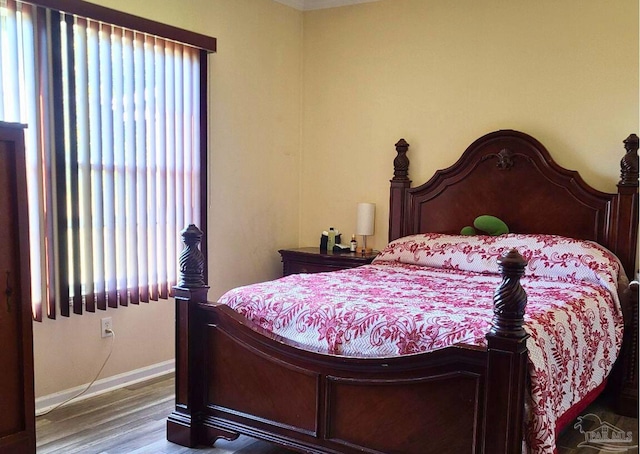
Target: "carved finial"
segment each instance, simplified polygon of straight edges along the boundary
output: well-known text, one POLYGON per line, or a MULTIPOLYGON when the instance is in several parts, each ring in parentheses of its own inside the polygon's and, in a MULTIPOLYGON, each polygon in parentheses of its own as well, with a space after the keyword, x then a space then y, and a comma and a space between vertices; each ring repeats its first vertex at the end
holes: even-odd
POLYGON ((526 293, 520 284, 520 277, 524 274, 524 270, 527 262, 516 249, 512 249, 507 253, 502 255, 498 260, 498 264, 503 279, 500 285, 496 290, 494 294, 494 315, 490 332, 495 335, 506 337, 514 337, 521 338, 527 336, 527 334, 523 327, 525 309, 527 301, 527 297, 526 293))
POLYGON ((621 168, 621 178, 618 184, 620 186, 638 186, 638 179, 639 175, 638 164, 638 157, 639 139, 636 134, 631 134, 628 138, 623 141, 625 146, 626 154, 622 159, 620 164, 621 168))
POLYGON ((204 257, 198 246, 201 241, 203 233, 195 225, 191 224, 181 232, 185 247, 179 257, 179 264, 180 276, 178 286, 186 288, 196 288, 205 286, 204 277, 204 257))
POLYGON ((505 148, 500 151, 497 155, 498 160, 497 167, 501 170, 509 170, 513 167, 513 163, 512 154, 510 150, 505 148))
POLYGON ((407 180, 408 178, 409 159, 406 154, 410 145, 402 138, 395 144, 397 155, 394 160, 394 175, 393 180, 407 180))

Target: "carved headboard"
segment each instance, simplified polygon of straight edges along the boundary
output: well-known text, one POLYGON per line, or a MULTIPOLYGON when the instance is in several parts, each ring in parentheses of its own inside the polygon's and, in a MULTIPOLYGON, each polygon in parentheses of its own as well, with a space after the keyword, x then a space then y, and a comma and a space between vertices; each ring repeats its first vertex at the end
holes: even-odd
POLYGON ((487 134, 473 142, 452 167, 437 171, 431 179, 422 185, 412 188, 408 175, 409 161, 407 154, 409 144, 402 138, 396 145, 397 156, 394 161, 394 177, 391 182, 389 240, 416 233, 434 232, 445 233, 459 233, 463 226, 471 224, 477 215, 488 214, 497 216, 506 222, 512 233, 546 233, 597 241, 618 255, 630 277, 634 274, 638 229, 638 136, 632 134, 624 141, 626 153, 620 162, 621 176, 617 194, 603 193, 589 186, 576 171, 568 170, 555 163, 547 149, 533 137, 521 132, 510 130, 502 130, 487 134))

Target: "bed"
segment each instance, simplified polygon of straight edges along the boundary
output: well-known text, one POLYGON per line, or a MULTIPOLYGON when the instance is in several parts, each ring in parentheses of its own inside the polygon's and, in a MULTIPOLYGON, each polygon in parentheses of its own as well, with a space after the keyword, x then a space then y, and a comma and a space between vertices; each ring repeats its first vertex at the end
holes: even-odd
MULTIPOLYGON (((263 306, 231 308, 241 292, 260 300, 255 287, 235 290, 225 297, 227 304, 207 302, 203 257, 198 247, 202 233, 194 225, 182 231, 185 248, 180 258, 181 279, 176 289, 176 405, 167 422, 167 439, 184 446, 211 445, 219 438, 233 439, 242 433, 303 452, 332 453, 414 453, 467 452, 510 453, 530 449, 534 452, 553 452, 556 432, 585 408, 602 391, 608 378, 615 389, 625 389, 625 384, 635 379, 637 308, 630 304, 627 276, 633 276, 638 232, 638 137, 628 136, 620 163, 621 177, 616 194, 601 193, 587 185, 576 172, 559 167, 542 144, 523 132, 504 130, 487 134, 470 145, 454 165, 438 172, 424 184, 411 187, 407 142, 397 142, 390 193, 389 246, 373 264, 351 270, 314 275, 313 280, 370 273, 378 283, 383 281, 383 273, 402 268, 414 277, 425 261, 437 259, 442 277, 426 276, 423 281, 446 279, 461 271, 460 286, 471 283, 465 294, 482 287, 484 294, 467 298, 485 301, 483 322, 433 348, 411 341, 396 342, 399 351, 378 350, 367 356, 353 354, 339 336, 325 329, 325 346, 310 346, 277 333, 260 311, 263 306), (600 377, 589 379, 588 388, 539 432, 545 434, 536 441, 531 395, 545 383, 532 377, 532 356, 538 356, 529 334, 537 329, 531 318, 543 289, 531 287, 532 275, 552 267, 542 266, 538 247, 522 247, 521 240, 551 243, 549 247, 591 247, 587 255, 598 256, 622 272, 607 278, 613 316, 605 320, 602 310, 576 337, 588 338, 608 330, 609 338, 602 338, 596 363, 604 364, 600 377), (503 219, 515 233, 504 237, 460 239, 456 234, 477 215, 490 213, 503 219), (438 247, 455 251, 462 240, 475 251, 493 251, 471 266, 493 267, 491 272, 475 276, 476 269, 465 269, 464 247, 453 256, 422 253, 438 247), (421 244, 418 263, 398 263, 414 260, 417 243, 421 244), (530 289, 530 311, 526 311, 529 296, 522 287, 530 289)), ((565 248, 549 252, 557 264, 568 263, 565 248)), ((627 408, 638 408, 632 394, 619 393, 627 408)), ((548 408, 566 397, 547 392, 548 408)), ((590 273, 602 264, 590 260, 580 272, 590 273)), ((554 375, 567 374, 567 370, 550 369, 554 375)), ((442 288, 457 287, 446 280, 442 288)), ((288 285, 286 280, 267 285, 288 285)), ((546 293, 560 295, 555 287, 546 293)), ((312 279, 308 275, 290 279, 312 279)))

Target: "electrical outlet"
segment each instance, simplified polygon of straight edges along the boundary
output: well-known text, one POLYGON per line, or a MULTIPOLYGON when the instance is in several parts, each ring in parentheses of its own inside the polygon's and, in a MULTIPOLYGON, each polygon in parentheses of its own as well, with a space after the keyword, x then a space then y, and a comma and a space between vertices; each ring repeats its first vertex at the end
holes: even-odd
POLYGON ((106 317, 101 319, 101 338, 110 337, 114 334, 108 331, 113 329, 112 318, 110 317, 106 317))

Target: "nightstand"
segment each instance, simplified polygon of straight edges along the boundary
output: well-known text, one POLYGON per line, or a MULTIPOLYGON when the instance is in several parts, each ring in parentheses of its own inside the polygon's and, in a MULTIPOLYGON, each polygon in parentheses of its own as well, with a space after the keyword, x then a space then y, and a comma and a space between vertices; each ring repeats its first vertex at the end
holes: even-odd
POLYGON ((357 267, 371 263, 378 253, 378 251, 363 255, 361 253, 343 252, 344 253, 322 251, 317 247, 304 247, 306 248, 288 249, 283 249, 278 251, 282 257, 283 267, 283 276, 301 273, 314 273, 338 270, 357 267))

